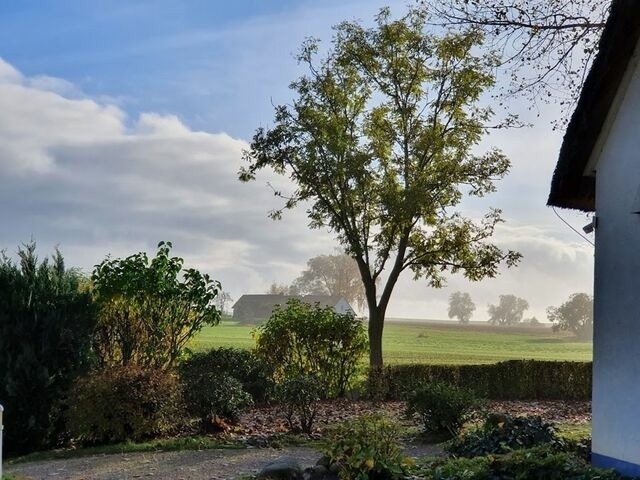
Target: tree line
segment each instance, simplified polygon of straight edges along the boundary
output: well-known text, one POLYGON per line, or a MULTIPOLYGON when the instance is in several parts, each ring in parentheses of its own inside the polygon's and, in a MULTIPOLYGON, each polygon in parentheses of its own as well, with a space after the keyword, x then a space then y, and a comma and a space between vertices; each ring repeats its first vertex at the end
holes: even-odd
MULTIPOLYGON (((547 318, 553 325, 553 331, 568 331, 583 339, 591 338, 593 330, 593 297, 585 293, 574 293, 559 307, 547 307, 547 318)), ((498 304, 492 304, 488 305, 489 324, 496 326, 509 326, 522 324, 537 325, 541 323, 534 317, 527 319, 523 319, 524 313, 529 307, 528 301, 511 294, 499 296, 498 304)), ((461 324, 468 324, 476 310, 476 306, 468 293, 458 291, 451 294, 449 301, 448 315, 450 319, 456 318, 461 324)))

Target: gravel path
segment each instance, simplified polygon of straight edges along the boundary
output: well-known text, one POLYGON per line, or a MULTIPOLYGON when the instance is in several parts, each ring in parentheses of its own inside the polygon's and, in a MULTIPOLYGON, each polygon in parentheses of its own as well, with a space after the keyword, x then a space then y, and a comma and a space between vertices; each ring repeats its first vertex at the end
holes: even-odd
POLYGON ((8 466, 5 470, 21 479, 38 480, 64 479, 75 480, 119 480, 140 478, 162 480, 208 480, 231 479, 244 475, 256 473, 268 462, 283 456, 292 456, 298 458, 305 467, 314 464, 319 457, 319 452, 309 448, 296 447, 281 449, 260 449, 183 451, 117 454, 90 456, 70 459, 32 462, 8 466))
MULTIPOLYGON (((19 479, 40 480, 65 479, 72 480, 114 480, 137 479, 172 480, 226 480, 257 473, 268 462, 283 457, 295 457, 303 467, 313 466, 321 455, 316 449, 302 447, 292 447, 280 449, 207 450, 99 455, 68 459, 32 462, 6 466, 6 471, 19 479)), ((417 457, 436 455, 442 452, 439 447, 430 445, 413 445, 406 448, 406 455, 417 457)))

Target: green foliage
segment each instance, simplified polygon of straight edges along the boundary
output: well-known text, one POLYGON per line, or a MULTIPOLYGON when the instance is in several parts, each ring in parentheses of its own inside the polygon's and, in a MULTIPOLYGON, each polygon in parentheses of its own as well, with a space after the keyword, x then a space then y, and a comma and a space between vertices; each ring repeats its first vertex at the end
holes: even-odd
POLYGON ((426 480, 527 480, 531 479, 548 480, 621 480, 625 478, 611 470, 604 470, 592 467, 586 462, 570 453, 558 451, 547 446, 534 447, 536 448, 518 450, 504 455, 469 458, 452 458, 437 461, 418 472, 426 480))
POLYGON ((243 390, 250 394, 254 402, 261 403, 269 400, 273 389, 273 367, 252 351, 229 347, 220 347, 201 353, 196 353, 181 363, 179 368, 183 381, 197 385, 199 378, 210 375, 221 375, 232 377, 240 382, 243 390))
POLYGON ((188 413, 199 418, 202 431, 208 431, 215 425, 217 416, 233 421, 237 420, 241 412, 253 404, 251 395, 245 391, 239 380, 223 372, 210 372, 193 375, 193 371, 188 374, 182 374, 183 394, 188 413))
POLYGON ((95 324, 95 309, 88 293, 81 291, 82 276, 76 271, 66 269, 62 255, 57 250, 52 259, 39 262, 35 252, 35 243, 31 242, 18 250, 19 264, 14 263, 0 252, 0 402, 5 408, 5 449, 10 453, 22 453, 50 446, 58 441, 64 430, 64 421, 58 414, 65 409, 65 393, 75 376, 89 367, 90 334, 95 324))
POLYGON ((489 315, 489 323, 493 325, 501 326, 518 324, 522 320, 524 312, 530 307, 527 301, 514 295, 500 295, 498 305, 489 305, 488 311, 489 315))
POLYGON ((100 444, 120 442, 128 440, 137 441, 170 432, 181 423, 183 410, 180 386, 177 376, 160 369, 146 369, 136 366, 123 366, 95 372, 78 380, 72 389, 70 397, 71 403, 69 414, 71 431, 75 438, 86 444, 100 444))
POLYGON ((298 300, 290 300, 284 308, 277 307, 269 319, 255 329, 257 355, 274 366, 276 376, 281 379, 291 376, 310 375, 316 376, 323 386, 323 396, 336 396, 344 394, 356 375, 360 360, 366 351, 367 345, 365 327, 361 321, 350 314, 338 314, 330 307, 311 306, 298 300))
POLYGON ((434 466, 431 471, 427 473, 426 478, 430 480, 496 480, 491 473, 490 463, 492 463, 488 457, 480 457, 471 459, 465 458, 458 459, 454 458, 441 463, 434 466))
POLYGON ((573 332, 579 337, 585 339, 591 338, 593 334, 593 298, 589 295, 585 293, 575 293, 570 296, 568 300, 559 307, 548 307, 547 312, 548 319, 552 322, 554 331, 563 330, 573 332))
POLYGON ((613 480, 622 479, 623 477, 611 470, 603 470, 592 467, 582 460, 570 453, 556 451, 552 448, 543 446, 528 450, 518 450, 506 455, 497 458, 493 466, 494 474, 499 478, 559 480, 613 480))
POLYGON ((402 455, 402 449, 400 445, 400 431, 398 425, 387 420, 381 415, 364 415, 338 425, 329 430, 324 451, 332 464, 337 464, 339 468, 339 477, 343 480, 388 480, 400 478, 404 472, 405 460, 402 455))
POLYGON ((458 318, 459 322, 464 324, 468 323, 476 307, 469 294, 457 291, 450 295, 449 302, 448 318, 458 318))
POLYGON ((591 400, 592 366, 590 362, 568 362, 521 360, 511 360, 494 364, 480 365, 395 365, 386 367, 383 373, 383 379, 378 381, 378 396, 390 399, 399 399, 425 382, 442 382, 471 389, 479 395, 492 399, 512 400, 529 399, 591 400))
POLYGON ((392 18, 389 9, 381 9, 371 29, 354 22, 344 22, 336 26, 331 50, 321 59, 319 41, 311 39, 303 44, 298 60, 307 67, 309 72, 291 83, 295 96, 291 106, 276 106, 274 128, 257 130, 246 156, 249 166, 240 172, 241 181, 253 180, 259 170, 267 168, 292 179, 296 186, 293 192, 275 192, 284 199, 284 207, 271 213, 272 218, 280 218, 283 210, 305 203, 313 228, 329 227, 357 263, 365 289, 370 312, 370 365, 382 368, 382 335, 385 313, 395 285, 403 271, 411 271, 415 278, 425 278, 431 286, 442 287, 447 273, 461 273, 473 281, 497 275, 500 264, 514 265, 520 257, 515 251, 504 251, 489 241, 501 219, 501 211, 491 209, 479 223, 463 216, 457 207, 466 195, 481 197, 495 190, 495 181, 507 175, 511 162, 498 150, 475 154, 493 116, 491 108, 478 106, 481 97, 492 85, 497 58, 482 47, 483 36, 475 29, 438 36, 429 33, 428 19, 415 8, 399 18, 392 18), (378 292, 377 283, 384 269, 386 282, 378 292))
POLYGON ((183 269, 183 259, 170 256, 171 242, 160 242, 156 256, 150 260, 143 251, 123 259, 106 259, 95 268, 92 277, 94 295, 100 307, 99 320, 94 339, 94 347, 102 367, 134 364, 146 367, 167 367, 173 365, 183 353, 185 345, 205 325, 216 325, 222 317, 214 302, 220 291, 220 284, 195 269, 183 269))
POLYGON ((313 432, 313 426, 318 410, 319 402, 323 392, 323 386, 318 377, 311 375, 293 375, 285 378, 282 382, 277 385, 276 392, 276 398, 280 404, 291 431, 299 431, 309 434, 313 432))
POLYGON ((407 414, 417 416, 422 424, 425 433, 440 435, 444 434, 450 437, 458 434, 462 426, 469 420, 471 416, 480 405, 480 401, 472 391, 444 383, 428 383, 419 386, 407 395, 407 414))
POLYGON ((510 418, 501 416, 494 418, 489 418, 482 427, 466 433, 462 436, 453 440, 447 448, 448 452, 456 456, 473 457, 489 454, 498 454, 505 453, 518 449, 528 448, 544 444, 551 444, 559 448, 565 448, 565 442, 556 434, 556 430, 553 425, 542 420, 539 416, 510 418))

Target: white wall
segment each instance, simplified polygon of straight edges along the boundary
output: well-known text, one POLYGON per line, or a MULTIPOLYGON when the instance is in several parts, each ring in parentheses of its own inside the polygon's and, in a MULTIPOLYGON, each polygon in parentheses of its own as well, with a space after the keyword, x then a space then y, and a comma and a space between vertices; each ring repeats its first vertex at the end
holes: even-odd
POLYGON ((595 259, 594 354, 593 441, 594 463, 606 466, 621 466, 631 474, 635 464, 640 466, 640 215, 632 213, 634 209, 640 210, 640 80, 640 74, 636 66, 615 118, 611 123, 608 137, 604 139, 602 151, 596 165, 596 212, 597 218, 595 259), (615 464, 611 459, 629 463, 615 464))

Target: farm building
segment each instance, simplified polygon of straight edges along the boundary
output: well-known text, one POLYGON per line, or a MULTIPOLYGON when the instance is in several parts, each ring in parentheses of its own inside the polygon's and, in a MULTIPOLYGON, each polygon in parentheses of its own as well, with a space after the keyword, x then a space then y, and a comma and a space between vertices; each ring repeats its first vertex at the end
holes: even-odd
POLYGON ((241 296, 237 302, 233 305, 233 319, 245 323, 255 323, 263 320, 269 317, 274 309, 278 305, 285 305, 289 299, 299 299, 309 304, 313 305, 317 304, 323 307, 331 306, 338 313, 350 313, 355 314, 354 310, 348 302, 343 297, 327 295, 309 295, 303 296, 272 294, 251 294, 241 296))
POLYGON ((593 417, 593 464, 604 467, 612 467, 629 475, 640 475, 640 354, 638 346, 640 339, 640 74, 639 62, 640 14, 640 0, 613 0, 610 17, 602 34, 599 52, 587 77, 575 111, 567 128, 552 181, 548 205, 594 212, 593 225, 595 229, 593 417))

